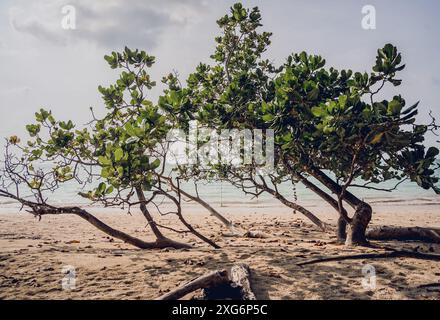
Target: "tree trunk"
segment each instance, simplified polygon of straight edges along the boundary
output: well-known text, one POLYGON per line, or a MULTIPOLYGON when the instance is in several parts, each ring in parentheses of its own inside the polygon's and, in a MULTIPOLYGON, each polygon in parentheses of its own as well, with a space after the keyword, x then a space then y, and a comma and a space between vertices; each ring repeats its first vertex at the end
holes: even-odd
POLYGON ((356 209, 355 213, 348 227, 348 231, 346 239, 346 245, 350 246, 351 245, 367 245, 368 243, 366 236, 366 230, 371 219, 372 215, 372 208, 366 203, 362 202, 356 209))
POLYGON ((185 248, 191 248, 190 245, 174 241, 164 236, 157 226, 146 206, 146 201, 145 196, 141 188, 137 186, 136 191, 137 195, 140 202, 140 208, 150 227, 157 239, 155 243, 156 243, 159 248, 171 247, 176 249, 185 248))
POLYGON ((142 213, 146 219, 149 225, 155 236, 159 239, 165 238, 161 231, 160 231, 151 215, 146 206, 146 199, 144 194, 141 188, 140 187, 136 187, 136 191, 138 198, 140 202, 140 208, 142 213))
POLYGON ((249 266, 245 264, 238 264, 233 266, 228 270, 218 270, 207 274, 192 280, 167 293, 156 299, 157 300, 176 300, 181 298, 190 293, 199 289, 203 289, 202 299, 207 300, 223 300, 227 299, 240 300, 256 300, 255 294, 253 292, 251 286, 250 274, 251 274, 249 266))
POLYGON ((203 276, 197 278, 192 280, 169 292, 163 295, 155 300, 176 300, 181 298, 190 293, 199 289, 217 285, 221 283, 224 283, 228 281, 228 274, 226 270, 222 270, 218 271, 215 271, 203 276))
POLYGON ((338 219, 337 223, 337 227, 336 234, 338 242, 343 243, 347 242, 346 241, 347 235, 347 224, 346 220, 342 217, 340 216, 338 219))
POLYGON ((176 213, 179 219, 186 228, 194 235, 203 241, 207 243, 216 249, 220 249, 220 246, 218 245, 213 241, 203 235, 199 232, 193 228, 191 224, 187 222, 182 213, 182 211, 180 199, 180 190, 178 187, 176 192, 177 192, 179 196, 178 200, 173 196, 169 195, 169 194, 162 190, 161 193, 167 197, 172 201, 175 203, 177 209, 176 213))
POLYGON ((251 288, 250 273, 250 269, 248 265, 244 264, 238 264, 231 267, 230 274, 230 278, 233 287, 237 287, 241 288, 242 300, 256 300, 255 294, 253 292, 251 288))
POLYGON ((336 234, 338 242, 345 243, 347 234, 346 230, 347 228, 347 224, 346 217, 348 217, 348 214, 344 207, 342 210, 342 216, 339 209, 338 202, 330 195, 326 192, 313 183, 311 182, 301 175, 296 175, 305 186, 307 188, 313 191, 325 201, 329 204, 338 212, 339 216, 337 224, 336 234))
POLYGON ((200 204, 201 205, 211 213, 211 215, 215 217, 220 221, 227 227, 230 229, 233 228, 233 223, 227 219, 205 201, 199 197, 194 196, 180 189, 180 193, 185 197, 200 204))
POLYGON ((402 250, 396 250, 392 249, 392 250, 386 252, 380 253, 375 253, 355 254, 334 256, 332 257, 317 258, 297 263, 297 266, 302 266, 314 264, 319 263, 339 261, 354 260, 379 259, 383 259, 403 257, 425 260, 434 261, 440 261, 440 255, 433 254, 429 254, 421 252, 402 250))
MULTIPOLYGON (((346 190, 342 199, 355 209, 354 217, 350 220, 346 241, 346 245, 350 246, 353 245, 364 245, 368 244, 365 233, 372 216, 372 207, 358 198, 353 194, 346 190)), ((320 170, 314 169, 310 169, 308 172, 335 194, 341 194, 342 190, 342 187, 320 170)))
POLYGON ((16 200, 24 206, 30 208, 29 212, 40 218, 44 215, 74 214, 85 220, 101 231, 110 236, 116 238, 136 247, 142 249, 159 249, 169 247, 173 247, 178 249, 183 248, 191 248, 190 245, 179 243, 166 238, 163 235, 159 240, 159 238, 154 242, 147 242, 131 236, 119 230, 113 228, 103 222, 85 210, 79 207, 57 207, 46 204, 43 204, 29 201, 4 191, 0 191, 1 196, 16 200))
POLYGON ((178 215, 179 219, 191 233, 214 248, 217 249, 219 249, 222 248, 213 241, 202 234, 193 228, 192 225, 185 220, 181 212, 181 210, 179 207, 178 211, 178 215))
POLYGON ((79 208, 73 207, 75 208, 64 208, 60 209, 59 213, 74 214, 82 218, 103 232, 112 237, 116 238, 134 246, 141 249, 160 249, 168 247, 172 247, 177 249, 186 248, 191 248, 191 246, 186 244, 179 243, 166 238, 158 239, 154 242, 146 242, 137 238, 131 236, 121 231, 115 229, 109 226, 91 214, 84 210, 79 208))
POLYGON ((305 208, 295 203, 288 200, 282 195, 274 190, 270 188, 260 185, 259 187, 264 189, 267 192, 272 195, 281 202, 288 207, 295 210, 300 212, 317 226, 321 229, 321 231, 325 232, 327 228, 326 224, 323 222, 311 212, 305 208))

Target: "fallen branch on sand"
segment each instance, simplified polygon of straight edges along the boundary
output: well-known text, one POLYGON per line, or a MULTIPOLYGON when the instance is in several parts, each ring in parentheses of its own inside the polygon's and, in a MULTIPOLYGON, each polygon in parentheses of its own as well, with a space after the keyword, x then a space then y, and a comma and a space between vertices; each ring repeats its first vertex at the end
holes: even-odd
POLYGON ((250 281, 250 271, 249 266, 242 264, 232 266, 229 270, 217 270, 192 280, 156 299, 157 300, 176 300, 181 298, 190 293, 203 288, 203 299, 209 300, 210 299, 220 298, 224 299, 229 298, 243 300, 256 300, 255 295, 252 291, 250 281))
POLYGON ((255 294, 253 292, 251 288, 250 279, 250 269, 248 265, 244 264, 239 264, 232 267, 229 273, 231 282, 237 287, 241 289, 242 295, 242 300, 256 300, 255 294))
POLYGON ((440 283, 438 282, 436 283, 431 283, 420 285, 416 288, 431 288, 440 287, 440 283))
POLYGON ((272 236, 269 234, 265 233, 261 231, 252 231, 254 230, 244 231, 242 230, 238 233, 222 233, 222 236, 225 237, 238 238, 242 237, 244 238, 263 239, 269 238, 272 236))
POLYGON ((309 265, 312 264, 328 262, 348 260, 376 259, 392 258, 401 257, 405 257, 418 259, 429 260, 440 261, 440 255, 435 255, 417 252, 406 251, 404 250, 395 250, 395 251, 380 253, 361 254, 347 255, 343 255, 339 256, 322 258, 314 259, 302 262, 297 264, 299 266, 309 265))
POLYGON ((256 231, 248 230, 244 235, 244 237, 251 238, 264 239, 272 237, 270 235, 260 231, 256 231))
POLYGON ((368 239, 373 240, 388 240, 417 241, 421 241, 433 243, 440 243, 440 228, 433 228, 411 227, 395 227, 383 226, 381 227, 373 228, 368 230, 366 234, 368 239))
POLYGON ((205 275, 192 280, 179 287, 178 288, 167 293, 156 299, 157 300, 176 300, 196 290, 222 283, 226 282, 228 278, 228 274, 226 270, 218 270, 205 275))

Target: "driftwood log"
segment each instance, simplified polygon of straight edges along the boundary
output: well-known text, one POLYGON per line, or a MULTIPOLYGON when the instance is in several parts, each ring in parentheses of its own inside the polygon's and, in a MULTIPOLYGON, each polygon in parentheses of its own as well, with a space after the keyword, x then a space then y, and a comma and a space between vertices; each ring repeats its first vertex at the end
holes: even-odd
POLYGON ((237 233, 224 233, 220 234, 224 237, 237 238, 243 237, 245 238, 264 239, 269 238, 272 236, 270 235, 260 231, 256 231, 250 230, 248 231, 237 233))
POLYGON ((251 238, 262 239, 270 238, 271 237, 270 235, 260 231, 256 231, 248 230, 243 236, 247 238, 251 238))
POLYGON ((224 299, 243 300, 257 300, 251 288, 250 273, 250 269, 248 265, 244 264, 238 264, 233 266, 228 270, 218 270, 207 274, 192 280, 167 293, 156 299, 157 300, 176 300, 181 298, 188 294, 197 290, 202 289, 202 295, 198 298, 205 300, 224 299))
POLYGON ((329 257, 319 258, 305 261, 297 264, 297 266, 302 266, 314 264, 319 263, 339 261, 350 260, 380 259, 393 258, 397 258, 402 257, 418 259, 434 261, 440 261, 440 255, 417 252, 402 250, 392 250, 392 251, 381 253, 370 253, 362 254, 344 255, 329 257))
POLYGON ((228 272, 225 270, 218 270, 205 275, 192 280, 173 290, 167 293, 156 299, 157 300, 176 300, 196 290, 215 285, 229 281, 228 280, 228 272))
POLYGON ((433 243, 440 243, 440 228, 433 228, 411 227, 395 227, 383 226, 381 227, 373 228, 368 230, 366 234, 367 238, 371 240, 386 240, 421 241, 433 243))
POLYGON ((243 297, 243 300, 256 300, 255 294, 253 292, 251 288, 250 279, 250 269, 248 265, 244 264, 238 264, 240 265, 235 265, 231 268, 230 273, 230 278, 232 285, 241 288, 242 293, 243 297))

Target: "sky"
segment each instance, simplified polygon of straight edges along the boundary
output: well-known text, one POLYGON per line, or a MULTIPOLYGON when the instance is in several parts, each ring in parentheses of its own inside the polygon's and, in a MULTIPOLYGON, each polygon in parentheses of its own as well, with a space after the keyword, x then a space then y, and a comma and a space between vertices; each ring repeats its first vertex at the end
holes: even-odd
MULTIPOLYGON (((57 119, 64 120, 71 119, 80 126, 90 120, 89 106, 97 110, 103 110, 103 105, 97 89, 98 85, 108 85, 116 79, 117 72, 109 68, 103 58, 105 54, 127 47, 142 49, 155 56, 157 62, 151 70, 151 76, 160 84, 161 77, 172 71, 177 71, 183 80, 193 71, 199 62, 208 62, 215 46, 214 37, 220 33, 215 21, 228 12, 228 8, 236 1, 204 0, 97 0, 93 1, 79 0, 1 0, 0 5, 0 137, 6 137, 15 134, 24 135, 24 126, 33 121, 34 112, 43 107, 52 111, 57 119), (74 6, 76 14, 76 30, 66 30, 62 28, 63 13, 62 8, 67 5, 74 6)), ((262 30, 273 32, 272 45, 266 56, 280 65, 290 53, 304 51, 322 55, 327 61, 328 66, 369 72, 374 63, 377 49, 389 42, 397 46, 402 53, 406 68, 401 74, 403 85, 386 91, 387 98, 401 93, 409 105, 421 100, 419 121, 428 121, 428 114, 431 109, 434 116, 440 119, 438 96, 440 91, 440 60, 439 56, 440 2, 436 0, 427 1, 393 0, 378 1, 318 0, 264 0, 260 1, 242 1, 246 7, 259 6, 262 12, 264 26, 262 30), (366 5, 373 5, 376 10, 376 30, 363 30, 361 23, 364 16, 361 9, 366 5)), ((164 87, 158 85, 151 93, 151 99, 155 101, 164 87)), ((431 136, 428 143, 434 144, 437 138, 431 136)))

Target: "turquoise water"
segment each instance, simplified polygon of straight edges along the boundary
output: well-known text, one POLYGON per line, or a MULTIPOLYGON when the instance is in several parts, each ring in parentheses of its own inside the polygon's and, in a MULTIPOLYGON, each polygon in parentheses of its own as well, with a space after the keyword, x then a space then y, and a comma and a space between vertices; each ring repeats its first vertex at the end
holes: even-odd
MULTIPOLYGON (((258 199, 246 194, 241 190, 233 186, 226 182, 213 182, 209 183, 199 183, 198 186, 199 195, 204 199, 210 203, 221 206, 242 205, 260 205, 265 204, 269 205, 278 203, 273 197, 267 194, 262 194, 258 199)), ((431 190, 424 190, 414 183, 408 182, 403 182, 397 189, 392 192, 388 192, 355 188, 349 190, 367 201, 376 202, 388 202, 425 201, 434 202, 440 200, 440 197, 431 190)), ((51 203, 67 205, 76 204, 89 204, 90 201, 79 196, 77 192, 88 190, 82 190, 75 182, 69 182, 62 185, 62 187, 52 194, 45 193, 51 203)), ((295 187, 298 202, 304 204, 316 204, 323 201, 309 190, 305 188, 302 184, 298 183, 295 187)), ((279 191, 290 200, 294 200, 294 191, 290 183, 286 183, 279 186, 279 191)), ((181 183, 182 188, 188 192, 195 194, 194 184, 190 183, 181 183)), ((17 205, 13 201, 0 199, 0 207, 8 207, 17 205)), ((386 183, 372 186, 384 188, 391 188, 396 184, 392 180, 386 183)))

